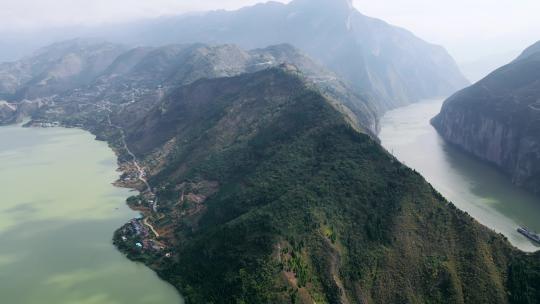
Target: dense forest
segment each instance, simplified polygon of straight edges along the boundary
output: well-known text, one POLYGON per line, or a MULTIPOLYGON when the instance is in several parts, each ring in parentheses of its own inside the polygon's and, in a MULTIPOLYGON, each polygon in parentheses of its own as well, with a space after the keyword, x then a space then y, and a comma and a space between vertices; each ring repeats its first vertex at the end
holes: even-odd
MULTIPOLYGON (((308 86, 297 74, 285 69, 272 69, 236 77, 200 81, 178 90, 128 132, 129 143, 149 159, 155 159, 155 155, 166 155, 150 181, 160 187, 161 207, 171 232, 166 237, 174 245, 175 259, 155 258, 142 259, 157 270, 159 274, 177 287, 190 303, 536 303, 539 298, 540 260, 538 255, 527 255, 514 249, 503 236, 495 234, 449 203, 418 174, 397 161, 374 140, 349 124, 345 116, 316 90, 308 86), (168 147, 166 153, 154 147, 168 147), (208 185, 219 185, 211 192, 208 185), (233 120, 243 120, 240 127, 233 120)), ((132 253, 131 258, 142 258, 132 253)))

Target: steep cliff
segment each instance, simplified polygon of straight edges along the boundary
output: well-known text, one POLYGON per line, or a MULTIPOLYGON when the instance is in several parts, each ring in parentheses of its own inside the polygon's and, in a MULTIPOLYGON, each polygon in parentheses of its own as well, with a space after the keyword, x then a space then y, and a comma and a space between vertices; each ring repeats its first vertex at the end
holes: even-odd
POLYGON ((482 80, 472 86, 457 93, 449 98, 444 104, 440 114, 431 122, 445 139, 482 159, 494 164, 508 174, 516 185, 522 186, 536 193, 540 193, 540 48, 533 46, 525 51, 519 58, 507 65, 495 71, 482 80))

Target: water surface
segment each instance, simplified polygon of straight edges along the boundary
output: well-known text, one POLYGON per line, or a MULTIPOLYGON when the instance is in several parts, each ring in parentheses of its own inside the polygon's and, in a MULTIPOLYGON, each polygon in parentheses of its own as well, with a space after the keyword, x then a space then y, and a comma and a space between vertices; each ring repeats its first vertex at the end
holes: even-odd
POLYGON ((180 297, 172 286, 161 280, 148 268, 128 260, 114 248, 111 241, 113 232, 131 218, 139 216, 125 206, 125 199, 130 195, 127 189, 120 189, 110 185, 117 177, 115 156, 105 143, 95 141, 91 135, 80 130, 56 128, 52 129, 29 129, 14 126, 0 128, 0 303, 27 304, 144 304, 174 304, 181 303, 180 297))
POLYGON ((467 212, 481 223, 506 236, 517 247, 526 251, 534 251, 540 248, 521 235, 516 230, 518 226, 523 225, 540 232, 540 198, 512 185, 509 179, 492 166, 481 161, 446 143, 438 134, 428 121, 441 110, 442 100, 435 100, 422 102, 388 112, 381 121, 381 132, 379 136, 384 147, 391 152, 402 162, 421 173, 433 186, 458 207, 467 212))

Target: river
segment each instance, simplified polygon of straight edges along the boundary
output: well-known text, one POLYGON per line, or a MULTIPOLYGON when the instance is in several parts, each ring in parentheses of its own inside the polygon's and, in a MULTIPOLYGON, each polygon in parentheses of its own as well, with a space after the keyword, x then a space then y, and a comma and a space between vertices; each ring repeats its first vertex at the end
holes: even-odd
POLYGON ((381 131, 379 135, 383 146, 405 164, 421 173, 432 185, 459 208, 467 212, 482 224, 506 236, 514 246, 529 252, 539 250, 540 248, 518 233, 516 229, 521 225, 540 231, 540 199, 533 195, 512 185, 509 179, 492 166, 481 161, 446 143, 429 123, 430 119, 438 113, 442 105, 442 100, 433 100, 418 103, 388 112, 381 120, 381 131))
POLYGON ((161 280, 148 267, 130 261, 117 251, 111 240, 114 231, 130 219, 139 215, 126 207, 125 200, 130 194, 128 190, 115 187, 111 184, 117 177, 115 156, 104 142, 95 141, 89 133, 80 130, 59 128, 46 129, 11 127, 0 127, 0 303, 27 304, 144 304, 173 304, 182 303, 180 296, 172 286, 161 280))

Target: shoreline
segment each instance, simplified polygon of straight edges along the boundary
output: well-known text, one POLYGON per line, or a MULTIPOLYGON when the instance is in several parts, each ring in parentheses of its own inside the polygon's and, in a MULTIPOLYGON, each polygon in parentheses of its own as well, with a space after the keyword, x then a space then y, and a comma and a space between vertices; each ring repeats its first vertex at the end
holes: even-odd
POLYGON ((521 225, 530 225, 530 220, 522 213, 508 209, 504 209, 509 203, 507 197, 512 197, 515 205, 520 206, 519 210, 526 208, 539 208, 532 202, 537 202, 536 196, 529 192, 512 184, 501 171, 489 164, 443 140, 425 117, 432 117, 439 109, 444 100, 426 100, 394 110, 381 120, 383 128, 387 134, 380 134, 383 147, 396 157, 399 161, 420 172, 424 178, 443 194, 446 199, 453 202, 461 210, 470 214, 477 222, 498 234, 502 234, 515 249, 527 253, 535 253, 540 251, 540 247, 517 233, 516 229, 521 225), (419 153, 418 146, 422 146, 437 161, 428 166, 412 155, 419 153), (474 185, 490 195, 483 195, 475 194, 470 185, 474 185), (443 177, 438 172, 447 172, 443 177), (417 113, 412 117, 411 112, 417 113))
MULTIPOLYGON (((123 153, 122 148, 117 147, 111 137, 100 133, 82 125, 68 125, 60 123, 54 123, 54 125, 44 125, 44 122, 36 121, 29 117, 23 123, 13 124, 25 128, 56 128, 77 129, 87 132, 93 136, 94 140, 106 143, 109 149, 114 153, 116 160, 116 166, 115 171, 119 173, 117 179, 111 183, 114 187, 126 189, 138 193, 127 198, 123 202, 131 210, 139 213, 140 218, 134 218, 114 230, 112 236, 112 244, 119 253, 132 262, 141 263, 154 272, 160 280, 172 286, 176 291, 181 300, 180 304, 184 303, 183 297, 179 289, 162 275, 157 260, 166 259, 173 260, 174 256, 172 252, 164 252, 168 247, 168 242, 164 233, 160 233, 154 226, 148 223, 155 211, 152 207, 143 205, 143 200, 150 201, 156 196, 152 191, 149 184, 141 179, 140 171, 141 167, 136 165, 136 156, 128 151, 126 142, 124 147, 127 153, 123 153), (132 226, 136 222, 140 222, 142 228, 138 236, 129 238, 124 235, 127 239, 122 239, 122 232, 128 232, 128 226, 132 226), (149 256, 145 255, 149 250, 152 253, 162 252, 161 258, 155 256, 149 256), (121 161, 124 157, 134 159, 131 161, 121 161), (129 203, 134 198, 138 200, 138 204, 129 203), (126 246, 128 243, 136 246, 131 248, 126 246), (144 248, 138 248, 137 243, 141 243, 144 248), (150 237, 150 230, 155 237, 150 237), (144 230, 145 226, 148 230, 144 230), (134 248, 138 250, 131 250, 134 248)), ((109 128, 120 129, 120 127, 110 124, 109 128)))
MULTIPOLYGON (((111 184, 116 187, 128 189, 132 191, 136 191, 139 195, 134 195, 127 198, 124 202, 130 209, 141 214, 140 218, 133 219, 116 229, 113 233, 112 242, 116 249, 121 253, 129 260, 136 263, 141 263, 154 272, 160 280, 165 282, 173 287, 181 299, 181 303, 185 303, 180 289, 169 281, 162 275, 160 267, 157 267, 157 263, 152 263, 148 260, 134 253, 141 253, 141 251, 135 251, 130 250, 125 246, 126 242, 122 237, 122 232, 126 232, 126 226, 133 225, 134 221, 143 222, 143 226, 149 228, 157 238, 148 238, 151 240, 158 240, 162 245, 168 241, 159 239, 166 239, 152 225, 148 225, 148 220, 152 215, 152 208, 146 207, 142 205, 140 199, 138 205, 130 204, 130 198, 144 198, 145 194, 145 190, 152 190, 147 182, 141 185, 142 181, 134 182, 131 180, 122 179, 122 176, 128 175, 134 171, 138 171, 136 165, 131 161, 122 162, 122 157, 125 156, 109 139, 81 126, 72 126, 68 128, 78 128, 93 135, 95 140, 105 142, 115 155, 117 163, 116 171, 120 173, 119 177, 111 184), (141 191, 141 186, 147 187, 141 191)), ((172 259, 174 256, 169 252, 165 252, 162 258, 172 259)), ((134 159, 136 159, 132 153, 127 154, 134 159)), ((156 194, 147 191, 153 196, 156 194)))
MULTIPOLYGON (((145 211, 124 207, 129 197, 140 194, 142 186, 136 183, 125 183, 120 180, 120 175, 127 171, 132 170, 130 164, 125 164, 122 150, 115 148, 114 136, 100 137, 95 134, 102 134, 99 130, 62 125, 57 128, 43 128, 36 126, 23 127, 20 123, 7 125, 3 132, 6 136, 3 147, 9 152, 11 147, 16 150, 20 143, 25 147, 32 143, 46 147, 47 154, 36 154, 36 162, 54 159, 55 163, 46 161, 52 166, 44 176, 49 176, 56 171, 56 165, 62 166, 52 178, 58 186, 48 189, 38 187, 22 196, 12 196, 13 205, 24 204, 28 196, 52 197, 51 206, 60 206, 67 194, 68 200, 82 196, 80 201, 65 210, 74 210, 71 214, 59 208, 59 216, 43 212, 44 219, 53 218, 63 226, 53 226, 58 231, 39 237, 51 244, 60 236, 73 235, 73 239, 66 239, 65 247, 69 248, 74 245, 75 254, 71 258, 72 250, 64 250, 52 245, 45 248, 51 258, 51 264, 57 260, 56 256, 66 256, 70 262, 65 268, 59 267, 55 269, 46 266, 39 275, 54 277, 66 274, 83 275, 82 270, 89 265, 88 272, 96 271, 96 279, 102 266, 118 269, 115 273, 101 279, 88 287, 88 292, 109 294, 123 302, 122 299, 132 299, 146 295, 159 299, 161 303, 183 303, 182 297, 177 288, 158 273, 154 267, 146 263, 143 267, 126 256, 125 252, 112 242, 115 232, 131 220, 149 216, 145 211), (99 245, 99 249, 85 248, 76 245, 83 240, 90 242, 84 246, 93 246, 94 242, 99 245), (81 179, 71 178, 66 172, 84 175, 81 179), (131 286, 136 289, 125 294, 119 290, 131 286), (83 235, 77 236, 78 228, 71 231, 71 227, 81 227, 83 235), (87 259, 86 254, 97 255, 98 259, 87 259), (62 188, 68 187, 74 191, 64 194, 62 188), (130 283, 129 275, 137 275, 130 283), (115 278, 123 278, 116 283, 112 282, 115 278), (70 150, 70 155, 59 154, 70 150), (109 282, 106 286, 99 282, 109 282), (64 166, 67 171, 60 171, 64 166), (64 180, 64 184, 56 182, 64 180), (82 152, 77 146, 83 147, 82 152), (53 141, 54 146, 48 144, 53 141), (94 179, 87 179, 87 175, 94 179)), ((57 294, 61 287, 57 291, 51 286, 51 292, 43 291, 44 296, 67 298, 67 294, 57 294)), ((41 215, 37 214, 21 220, 36 223, 40 221, 41 215)), ((22 174, 39 174, 38 169, 28 166, 22 174)), ((10 267, 14 270, 27 268, 22 264, 13 263, 10 267)), ((19 246, 13 246, 8 250, 9 238, 4 252, 18 251, 19 246)), ((36 205, 36 208, 50 208, 45 205, 36 205)), ((10 201, 6 201, 6 208, 11 206, 10 201)), ((16 185, 20 182, 15 179, 12 185, 16 185)), ((25 177, 16 175, 23 182, 25 177)), ((15 166, 11 166, 14 170, 21 171, 15 166)), ((10 165, 8 158, 4 164, 10 165)), ((39 185, 49 181, 43 180, 39 185)), ((27 247, 21 246, 21 250, 27 247)))
MULTIPOLYGON (((146 178, 145 165, 139 163, 136 157, 129 148, 125 139, 124 130, 119 126, 113 124, 108 114, 102 124, 91 125, 80 123, 71 124, 60 120, 52 120, 41 118, 36 119, 28 115, 21 120, 13 123, 9 123, 1 126, 15 125, 24 128, 55 128, 78 129, 91 134, 96 141, 105 142, 115 155, 116 161, 115 171, 119 173, 115 181, 111 183, 114 187, 127 189, 136 192, 123 201, 131 210, 139 213, 140 217, 132 219, 113 231, 112 242, 117 251, 133 262, 142 263, 156 274, 161 280, 174 287, 179 297, 183 300, 182 292, 161 274, 162 265, 177 258, 173 250, 169 250, 170 241, 167 235, 168 230, 157 228, 153 221, 165 218, 165 216, 155 217, 158 213, 157 198, 146 178), (140 223, 140 227, 135 230, 131 229, 134 223, 140 223), (121 137, 121 142, 117 141, 117 136, 121 137)), ((108 113, 111 109, 104 108, 108 113)))
MULTIPOLYGON (((119 174, 117 180, 112 183, 115 187, 124 188, 137 191, 137 193, 127 198, 125 202, 130 209, 140 213, 141 218, 133 219, 114 231, 112 240, 116 249, 133 262, 142 263, 156 274, 162 280, 173 286, 182 299, 182 290, 168 279, 164 271, 171 262, 178 258, 174 253, 167 250, 169 238, 166 233, 161 233, 158 228, 156 234, 145 224, 155 219, 156 212, 149 203, 152 198, 148 194, 154 195, 149 185, 138 179, 141 165, 144 169, 144 163, 140 163, 139 166, 135 166, 136 158, 127 151, 127 146, 123 146, 119 140, 120 133, 119 128, 111 124, 107 127, 106 122, 97 127, 71 126, 60 125, 60 127, 77 128, 92 134, 96 140, 106 142, 109 148, 115 153, 117 164, 116 170, 119 174)), ((517 251, 527 252, 514 246, 509 242, 517 251)), ((482 224, 492 230, 488 225, 482 224)), ((477 222, 481 221, 475 218, 477 222)))

